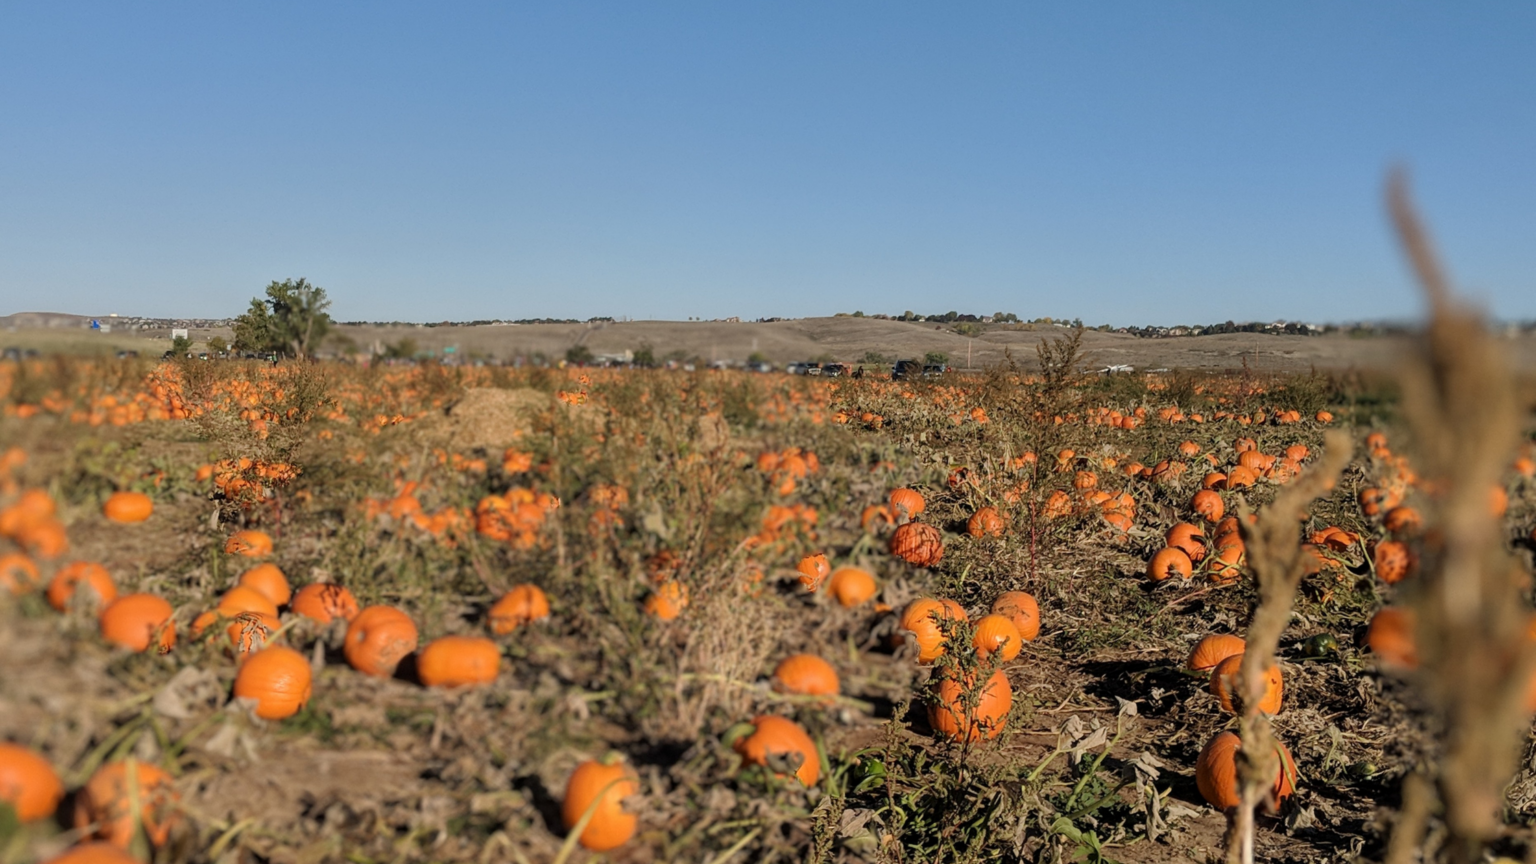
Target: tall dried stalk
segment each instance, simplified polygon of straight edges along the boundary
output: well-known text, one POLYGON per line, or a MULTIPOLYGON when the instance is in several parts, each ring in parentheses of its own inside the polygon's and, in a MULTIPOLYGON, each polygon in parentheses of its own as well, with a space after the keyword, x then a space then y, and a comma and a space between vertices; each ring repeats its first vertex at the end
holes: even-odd
MULTIPOLYGON (((1421 571, 1409 593, 1422 665, 1416 678, 1437 714, 1441 750, 1435 777, 1447 828, 1446 860, 1457 862, 1480 860, 1485 843, 1498 832, 1504 789, 1513 774, 1528 716, 1523 705, 1533 660, 1525 633, 1530 613, 1521 599, 1519 566, 1503 547, 1501 521, 1490 509, 1490 491, 1498 484, 1518 441, 1520 415, 1503 346, 1486 332, 1480 315, 1454 297, 1399 176, 1389 184, 1389 206, 1398 234, 1431 305, 1430 325, 1403 373, 1404 411, 1413 429, 1420 471, 1440 492, 1429 500, 1421 571)), ((1419 814, 1405 813, 1396 829, 1406 837, 1423 836, 1424 807, 1419 814)), ((1410 860, 1416 844, 1393 842, 1399 860, 1410 860)))
MULTIPOLYGON (((1266 671, 1273 667, 1280 638, 1289 621, 1298 586, 1307 573, 1309 556, 1301 549, 1299 518, 1312 501, 1332 488, 1351 456, 1352 445, 1349 433, 1335 429, 1325 435, 1325 449, 1320 462, 1280 492, 1272 503, 1259 513, 1257 524, 1244 529, 1249 566, 1255 573, 1259 589, 1259 601, 1246 637, 1246 647, 1235 688, 1241 707, 1241 748, 1236 760, 1242 801, 1230 820, 1226 840, 1228 864, 1250 864, 1254 859, 1254 811, 1269 797, 1281 764, 1268 716, 1258 709, 1266 688, 1266 671)), ((1247 513, 1244 507, 1238 522, 1247 526, 1247 513)))

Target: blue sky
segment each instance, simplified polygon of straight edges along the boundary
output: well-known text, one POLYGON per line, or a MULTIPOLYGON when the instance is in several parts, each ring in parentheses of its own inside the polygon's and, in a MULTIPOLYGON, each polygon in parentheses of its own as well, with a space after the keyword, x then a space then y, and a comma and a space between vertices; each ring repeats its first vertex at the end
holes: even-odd
POLYGON ((1536 3, 598 3, 38 3, 0 4, 0 310, 210 316, 235 314, 272 279, 304 276, 328 289, 341 320, 626 316, 671 318, 1004 310, 1117 324, 1265 319, 1344 320, 1415 315, 1420 306, 1381 213, 1382 176, 1394 163, 1410 167, 1418 198, 1457 280, 1501 317, 1536 316, 1536 3))

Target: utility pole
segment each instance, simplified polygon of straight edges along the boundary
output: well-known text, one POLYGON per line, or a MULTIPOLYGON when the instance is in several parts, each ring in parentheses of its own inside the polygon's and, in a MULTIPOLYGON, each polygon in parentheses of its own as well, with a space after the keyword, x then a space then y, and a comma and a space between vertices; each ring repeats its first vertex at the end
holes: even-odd
POLYGON ((968 338, 967 353, 967 371, 972 370, 972 351, 973 339, 968 338))

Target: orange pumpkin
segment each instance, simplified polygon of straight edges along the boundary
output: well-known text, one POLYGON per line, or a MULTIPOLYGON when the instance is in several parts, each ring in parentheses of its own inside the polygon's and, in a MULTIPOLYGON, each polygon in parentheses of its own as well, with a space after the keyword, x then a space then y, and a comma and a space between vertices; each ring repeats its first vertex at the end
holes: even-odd
POLYGON ((54 814, 64 794, 64 787, 52 765, 44 758, 26 747, 0 741, 0 802, 8 803, 23 823, 44 819, 54 814))
POLYGON ((1235 655, 1240 655, 1245 652, 1246 642, 1240 637, 1228 634, 1211 634, 1202 638, 1193 649, 1187 662, 1187 669, 1199 672, 1209 672, 1224 660, 1235 655))
POLYGON ((264 557, 270 555, 273 550, 273 542, 271 538, 266 532, 254 529, 240 530, 230 537, 223 548, 226 553, 247 557, 264 557))
POLYGON ((1415 618, 1411 610, 1403 607, 1383 607, 1373 616, 1367 628, 1366 643, 1381 660, 1385 667, 1399 669, 1412 669, 1417 667, 1419 662, 1416 645, 1415 631, 1415 618))
POLYGON ((285 574, 273 563, 262 563, 242 574, 239 578, 237 584, 254 590, 265 596, 276 606, 282 606, 288 603, 292 596, 291 588, 285 574))
POLYGON ((993 603, 990 611, 994 614, 1006 616, 1015 626, 1022 640, 1031 642, 1038 636, 1041 624, 1040 611, 1036 600, 1031 594, 1021 591, 1009 591, 1002 594, 993 603))
MULTIPOLYGON (((1235 714, 1239 714, 1233 689, 1245 654, 1239 653, 1227 657, 1219 662, 1212 670, 1210 681, 1210 690, 1217 698, 1223 710, 1235 714)), ((1259 710, 1270 715, 1279 713, 1282 705, 1283 685, 1282 675, 1278 665, 1272 665, 1265 671, 1265 692, 1259 703, 1259 710)))
POLYGON ((1219 584, 1229 584, 1239 579, 1242 574, 1242 568, 1246 561, 1246 545, 1239 535, 1228 534, 1220 537, 1217 543, 1216 553, 1208 563, 1210 578, 1219 584))
POLYGON ((433 640, 422 649, 417 660, 417 674, 423 684, 430 687, 462 687, 492 683, 499 673, 501 654, 497 644, 487 638, 449 635, 433 640))
POLYGON ((891 513, 895 516, 897 522, 906 522, 924 512, 926 506, 926 502, 923 496, 915 490, 910 488, 899 488, 890 493, 888 501, 891 513))
POLYGON ((753 719, 754 731, 737 739, 732 746, 746 764, 763 766, 782 778, 792 773, 805 787, 813 786, 820 777, 820 757, 814 742, 799 724, 787 718, 774 715, 761 715, 753 719))
POLYGON ((166 843, 172 827, 179 819, 178 807, 179 797, 171 777, 153 765, 130 759, 101 766, 76 796, 74 822, 77 831, 96 825, 91 836, 104 840, 121 849, 128 849, 140 826, 151 845, 158 847, 166 843), (136 787, 134 795, 130 796, 130 787, 136 787), (135 802, 137 806, 137 823, 135 819, 135 802))
POLYGON ((102 611, 99 622, 101 635, 110 643, 141 653, 155 644, 162 654, 175 645, 176 631, 172 616, 174 611, 169 603, 162 598, 148 594, 129 594, 116 599, 102 611))
POLYGON ((966 621, 967 617, 962 607, 952 600, 940 600, 929 598, 922 598, 909 603, 899 621, 899 629, 913 633, 918 650, 918 662, 931 663, 944 653, 946 638, 938 620, 966 621))
POLYGON ((567 830, 573 830, 590 810, 591 816, 579 838, 580 844, 587 849, 600 852, 615 849, 629 841, 637 831, 638 817, 623 808, 624 799, 639 793, 638 780, 633 771, 619 758, 613 757, 606 760, 588 760, 577 767, 568 782, 562 805, 562 819, 567 830))
POLYGON ((877 584, 874 576, 867 571, 857 567, 848 566, 840 568, 832 573, 829 582, 829 592, 843 608, 853 608, 861 605, 874 597, 877 590, 877 584))
POLYGON ((686 586, 676 580, 667 580, 657 587, 653 593, 648 596, 644 604, 644 612, 662 621, 675 620, 689 603, 689 592, 686 586))
POLYGON ((974 708, 967 706, 967 690, 974 686, 964 686, 953 677, 947 676, 940 679, 934 689, 934 698, 929 707, 929 721, 935 731, 955 741, 969 742, 984 738, 991 739, 1002 731, 1012 707, 1012 695, 1011 684, 1001 670, 994 670, 980 691, 969 694, 975 701, 974 708))
POLYGON ((816 553, 802 558, 796 568, 800 575, 799 580, 802 587, 808 592, 813 592, 819 589, 830 573, 831 569, 826 554, 816 553))
POLYGON ((1205 557, 1206 551, 1205 537, 1200 528, 1190 523, 1180 522, 1172 526, 1165 534, 1165 542, 1167 546, 1178 548, 1184 551, 1192 562, 1200 561, 1205 557))
POLYGON ((153 503, 149 496, 141 492, 119 491, 108 497, 103 506, 103 514, 110 521, 121 523, 135 523, 147 520, 153 512, 153 503))
POLYGON ((337 618, 351 622, 359 613, 359 604, 350 591, 343 586, 331 583, 312 583, 301 588, 292 598, 291 609, 294 613, 311 619, 326 625, 337 618))
POLYGON ((117 589, 110 575, 102 565, 91 562, 74 562, 58 570, 50 581, 46 594, 50 606, 60 612, 66 612, 71 605, 78 603, 89 609, 102 609, 117 598, 117 589), (83 584, 85 591, 82 595, 80 589, 83 584), (78 593, 82 599, 76 600, 78 593))
POLYGON ((344 644, 344 653, 349 664, 360 672, 377 677, 389 677, 393 674, 400 661, 417 649, 419 632, 410 617, 398 608, 383 605, 365 608, 349 623, 344 644))
POLYGON ((890 553, 910 564, 920 567, 929 567, 939 562, 942 558, 944 550, 942 536, 938 529, 923 523, 909 522, 898 527, 892 535, 889 546, 890 553))
POLYGON ((1175 577, 1186 581, 1191 577, 1193 566, 1188 554, 1181 548, 1169 546, 1158 551, 1149 562, 1147 576, 1154 581, 1161 582, 1175 577))
POLYGON ((1245 466, 1239 465, 1233 467, 1227 474, 1223 482, 1223 488, 1229 490, 1252 487, 1257 479, 1255 472, 1245 466))
POLYGON ((1214 523, 1219 522, 1223 516, 1225 511, 1223 501, 1218 493, 1211 489, 1205 488, 1195 493, 1191 501, 1191 510, 1207 522, 1214 523))
POLYGON ((17 596, 30 592, 38 586, 39 572, 35 563, 25 554, 17 552, 0 555, 0 589, 6 590, 17 596))
POLYGON ((263 719, 278 720, 293 716, 307 704, 312 692, 312 675, 309 663, 297 650, 283 646, 274 646, 264 648, 246 656, 236 676, 233 689, 234 697, 256 700, 255 714, 263 719))
MULTIPOLYGON (((1231 731, 1223 731, 1212 738, 1203 749, 1196 762, 1197 787, 1207 802, 1224 812, 1242 804, 1237 782, 1236 756, 1241 744, 1239 737, 1231 731)), ((1272 806, 1277 806, 1294 791, 1297 774, 1293 758, 1283 744, 1276 742, 1280 762, 1275 782, 1271 789, 1272 806)))
POLYGON ((967 532, 970 536, 978 538, 989 536, 1000 537, 1004 532, 1006 525, 1004 519, 995 507, 987 506, 979 509, 970 517, 967 523, 967 532))
POLYGON ((860 520, 861 528, 866 532, 873 533, 889 526, 894 525, 896 520, 889 506, 881 504, 867 506, 863 511, 860 520))
POLYGON ((1389 584, 1394 584, 1406 578, 1414 571, 1414 560, 1409 548, 1402 542, 1389 540, 1376 543, 1373 550, 1374 564, 1377 576, 1389 584))
POLYGON ((92 842, 73 846, 58 856, 49 860, 46 864, 141 864, 138 859, 106 842, 92 842))
POLYGON ((776 666, 771 679, 773 689, 778 692, 801 695, 836 696, 840 691, 839 676, 833 667, 820 657, 808 654, 796 654, 785 658, 776 666))
POLYGON ((1003 662, 1013 661, 1020 652, 1023 639, 1017 628, 1009 617, 995 613, 984 616, 977 621, 974 637, 974 644, 979 656, 986 657, 995 652, 1003 662))
POLYGON ((507 635, 523 624, 529 624, 549 618, 551 611, 547 596, 543 590, 533 584, 520 584, 512 588, 489 609, 490 628, 495 635, 507 635))

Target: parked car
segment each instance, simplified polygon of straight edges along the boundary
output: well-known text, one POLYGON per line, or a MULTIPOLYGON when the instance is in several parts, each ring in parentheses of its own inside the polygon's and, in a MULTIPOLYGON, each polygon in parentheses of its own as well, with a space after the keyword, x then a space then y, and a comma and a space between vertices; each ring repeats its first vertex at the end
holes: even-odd
POLYGON ((891 374, 892 381, 902 380, 906 380, 921 373, 922 366, 918 361, 912 360, 900 360, 895 365, 891 374))
POLYGON ((824 377, 840 377, 848 373, 847 367, 841 364, 832 363, 821 367, 821 375, 824 377))
POLYGON ((930 364, 923 366, 922 373, 923 377, 927 378, 940 376, 946 372, 948 367, 941 364, 930 364))
POLYGON ((748 363, 746 367, 749 371, 764 373, 771 372, 772 368, 771 364, 767 362, 757 362, 755 363, 748 363))

